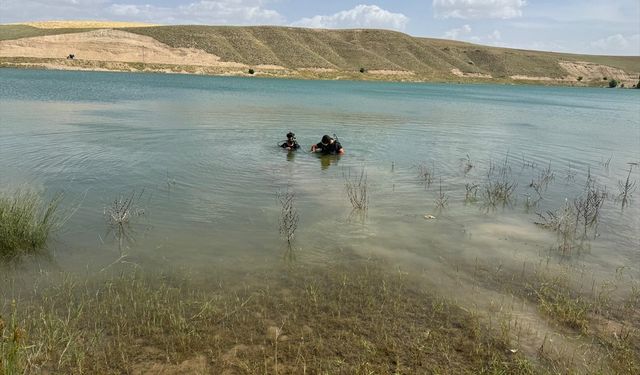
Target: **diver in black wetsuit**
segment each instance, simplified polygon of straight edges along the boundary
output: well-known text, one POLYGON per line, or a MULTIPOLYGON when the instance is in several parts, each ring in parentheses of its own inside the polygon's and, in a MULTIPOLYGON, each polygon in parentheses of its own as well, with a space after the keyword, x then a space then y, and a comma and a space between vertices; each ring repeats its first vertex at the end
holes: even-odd
POLYGON ((337 154, 339 155, 344 153, 344 150, 340 142, 334 139, 327 135, 324 135, 320 143, 312 145, 311 152, 316 153, 320 153, 324 155, 337 154))
POLYGON ((297 142, 295 137, 295 133, 290 132, 286 135, 288 140, 279 146, 290 151, 294 151, 300 148, 300 146, 297 142))

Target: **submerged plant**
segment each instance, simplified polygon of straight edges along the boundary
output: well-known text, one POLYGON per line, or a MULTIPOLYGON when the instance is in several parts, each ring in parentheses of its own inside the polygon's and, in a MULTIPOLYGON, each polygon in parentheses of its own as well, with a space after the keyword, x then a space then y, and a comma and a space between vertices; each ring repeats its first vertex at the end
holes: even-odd
POLYGON ((470 158, 469 154, 467 154, 466 157, 467 158, 461 159, 462 165, 462 169, 465 176, 470 172, 473 167, 473 164, 470 158))
POLYGON ((532 181, 529 186, 534 189, 534 190, 538 195, 540 199, 542 199, 542 195, 547 189, 549 185, 555 178, 555 174, 551 168, 551 163, 549 163, 548 167, 540 172, 532 181))
POLYGON ((48 202, 44 201, 38 193, 30 190, 18 190, 11 196, 0 195, 0 259, 12 259, 24 254, 37 252, 44 248, 52 231, 61 225, 61 219, 55 214, 63 195, 59 194, 48 202))
POLYGON ((350 174, 345 175, 345 185, 347 196, 352 206, 355 211, 366 212, 368 209, 369 199, 368 192, 369 188, 364 168, 360 173, 353 176, 352 178, 350 174))
POLYGON ((445 208, 446 207, 448 203, 448 199, 445 193, 443 193, 442 188, 442 180, 440 177, 439 190, 439 194, 435 201, 436 208, 441 209, 445 208))
POLYGON ((477 201, 477 194, 479 186, 480 185, 467 183, 465 186, 466 191, 465 196, 465 203, 473 203, 477 201))
POLYGON ((427 163, 422 163, 417 166, 418 176, 418 177, 425 185, 425 189, 431 186, 431 185, 433 181, 433 172, 434 168, 430 167, 429 167, 427 163))
POLYGON ((636 181, 630 181, 630 177, 632 172, 633 166, 638 165, 635 163, 630 163, 629 171, 627 177, 625 181, 618 181, 619 189, 620 192, 617 198, 618 201, 621 201, 622 207, 620 208, 624 209, 628 204, 632 196, 636 189, 636 181))
POLYGON ((295 207, 295 193, 288 189, 282 193, 278 193, 277 198, 281 205, 281 211, 279 223, 279 231, 281 236, 287 241, 287 245, 291 248, 292 243, 299 221, 299 216, 295 207))
POLYGON ((579 197, 574 200, 574 204, 576 216, 576 232, 579 224, 583 229, 582 238, 587 239, 589 229, 593 229, 595 238, 601 208, 607 195, 605 190, 601 190, 597 185, 589 172, 588 175, 584 193, 579 197))
POLYGON ((124 241, 133 242, 131 224, 134 219, 145 214, 145 210, 138 206, 138 202, 145 191, 143 190, 138 194, 134 191, 127 195, 120 195, 112 201, 110 205, 105 207, 103 213, 110 231, 113 231, 115 237, 118 242, 118 249, 121 256, 124 255, 124 241))
POLYGON ((571 254, 575 246, 575 229, 577 224, 575 210, 568 200, 565 200, 563 207, 556 211, 548 211, 544 214, 538 213, 537 214, 541 221, 540 221, 534 223, 557 233, 558 244, 557 248, 561 255, 566 256, 571 254))
POLYGON ((567 181, 565 182, 571 182, 575 180, 576 173, 572 166, 570 162, 567 169, 565 180, 567 181))
POLYGON ((529 168, 534 169, 536 168, 536 164, 534 161, 526 160, 523 152, 522 157, 522 168, 529 168))

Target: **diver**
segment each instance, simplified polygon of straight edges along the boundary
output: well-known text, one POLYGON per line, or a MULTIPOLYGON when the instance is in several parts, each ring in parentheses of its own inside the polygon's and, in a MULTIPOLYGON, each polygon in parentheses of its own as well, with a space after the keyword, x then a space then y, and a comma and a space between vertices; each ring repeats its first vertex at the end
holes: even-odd
POLYGON ((290 132, 286 134, 287 140, 287 141, 283 143, 282 143, 280 147, 285 149, 289 151, 294 151, 300 148, 300 145, 298 144, 294 133, 290 132))
POLYGON ((311 152, 316 153, 320 153, 323 155, 337 154, 339 155, 344 153, 344 150, 342 146, 339 141, 325 134, 322 138, 321 142, 316 144, 312 145, 311 152))

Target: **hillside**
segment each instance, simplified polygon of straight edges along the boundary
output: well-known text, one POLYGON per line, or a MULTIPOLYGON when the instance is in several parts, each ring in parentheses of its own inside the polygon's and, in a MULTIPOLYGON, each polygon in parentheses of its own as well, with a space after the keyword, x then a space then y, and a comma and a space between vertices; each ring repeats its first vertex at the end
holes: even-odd
POLYGON ((371 79, 425 81, 454 81, 531 82, 551 84, 605 86, 608 79, 615 78, 629 87, 637 83, 640 72, 640 57, 592 56, 532 51, 490 47, 455 41, 413 37, 399 32, 372 29, 334 30, 258 26, 252 27, 212 26, 154 26, 118 24, 104 30, 105 25, 85 23, 66 24, 58 23, 53 27, 46 24, 26 25, 0 25, 0 66, 36 66, 52 68, 160 71, 211 74, 226 74, 243 75, 253 68, 255 75, 329 79, 371 79), (77 57, 73 60, 64 59, 71 52, 77 57))

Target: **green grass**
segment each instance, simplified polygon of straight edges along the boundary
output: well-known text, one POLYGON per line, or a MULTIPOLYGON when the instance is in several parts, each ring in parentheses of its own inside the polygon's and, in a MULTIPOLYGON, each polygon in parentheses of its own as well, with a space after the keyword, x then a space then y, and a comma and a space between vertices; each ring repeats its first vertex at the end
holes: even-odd
MULTIPOLYGON (((151 37, 172 47, 181 48, 197 48, 220 57, 222 61, 238 62, 253 67, 265 64, 282 66, 288 70, 311 68, 335 69, 338 73, 299 73, 308 78, 331 79, 339 76, 344 79, 408 79, 416 81, 456 81, 487 82, 487 79, 453 76, 451 70, 456 69, 466 73, 478 73, 492 76, 491 82, 514 82, 510 77, 515 75, 557 78, 565 77, 568 73, 559 65, 559 61, 582 61, 611 66, 633 74, 640 73, 640 57, 601 56, 581 55, 498 48, 448 40, 415 37, 395 31, 370 29, 346 30, 322 30, 286 27, 264 26, 197 26, 180 25, 126 28, 118 29, 151 37), (415 72, 411 77, 393 77, 359 74, 361 67, 368 72, 379 70, 394 70, 415 72)), ((0 40, 16 39, 26 37, 88 31, 90 29, 40 29, 23 25, 0 25, 0 40)), ((573 84, 602 86, 602 82, 576 82, 544 82, 544 84, 573 84)))
POLYGON ((83 32, 92 30, 94 29, 72 28, 66 28, 50 29, 38 28, 26 25, 0 25, 0 41, 5 40, 13 40, 23 38, 52 35, 83 32))
MULTIPOLYGON (((382 265, 369 261, 362 264, 281 270, 271 273, 246 275, 244 285, 218 280, 196 281, 170 275, 128 274, 89 281, 66 276, 52 286, 24 293, 15 311, 0 311, 14 320, 27 334, 25 341, 21 341, 17 354, 19 368, 26 373, 115 374, 154 369, 185 373, 289 374, 315 373, 326 374, 456 373, 461 374, 528 374, 544 372, 521 355, 510 353, 511 343, 485 326, 477 316, 444 299, 419 288, 403 273, 384 270, 382 265)), ((8 346, 2 348, 1 358, 10 354, 8 346)))
POLYGON ((49 235, 58 223, 56 212, 61 196, 54 198, 50 202, 45 202, 38 193, 28 190, 19 190, 10 195, 0 193, 0 259, 13 259, 25 254, 37 252, 45 248, 49 235))

